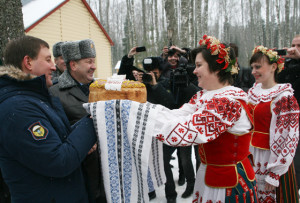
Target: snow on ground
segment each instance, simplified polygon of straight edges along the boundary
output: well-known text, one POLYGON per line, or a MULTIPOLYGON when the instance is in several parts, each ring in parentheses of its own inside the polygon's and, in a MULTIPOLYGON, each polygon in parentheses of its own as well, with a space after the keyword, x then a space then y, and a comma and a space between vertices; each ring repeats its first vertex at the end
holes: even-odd
MULTIPOLYGON (((192 203, 192 199, 193 195, 192 194, 189 198, 183 199, 185 198, 181 198, 182 193, 185 191, 186 187, 186 182, 183 186, 179 186, 178 183, 179 174, 178 171, 178 163, 176 150, 173 154, 173 156, 176 158, 173 160, 171 160, 171 163, 174 167, 172 169, 174 180, 176 185, 177 199, 177 203, 192 203)), ((165 192, 164 185, 156 189, 156 198, 150 201, 150 203, 166 203, 167 201, 165 197, 165 192)), ((195 168, 196 161, 195 160, 193 154, 194 156, 194 148, 192 148, 192 160, 195 168)))

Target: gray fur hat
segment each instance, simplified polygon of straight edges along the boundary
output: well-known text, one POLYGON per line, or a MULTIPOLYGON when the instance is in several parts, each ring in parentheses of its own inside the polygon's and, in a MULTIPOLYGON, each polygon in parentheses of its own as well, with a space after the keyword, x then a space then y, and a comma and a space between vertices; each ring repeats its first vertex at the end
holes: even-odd
POLYGON ((54 44, 52 50, 53 48, 53 56, 56 57, 62 56, 62 54, 61 47, 64 42, 58 42, 54 44))
POLYGON ((71 61, 78 60, 85 58, 94 58, 96 57, 96 53, 95 46, 93 41, 89 39, 84 39, 86 40, 75 41, 71 41, 63 43, 61 47, 62 55, 64 59, 65 63, 67 63, 71 61))

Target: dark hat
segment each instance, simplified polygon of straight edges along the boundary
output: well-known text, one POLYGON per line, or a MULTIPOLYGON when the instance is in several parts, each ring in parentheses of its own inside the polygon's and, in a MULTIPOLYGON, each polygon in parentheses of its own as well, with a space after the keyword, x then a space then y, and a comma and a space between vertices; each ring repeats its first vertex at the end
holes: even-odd
POLYGON ((63 43, 62 48, 61 46, 62 55, 64 59, 64 60, 67 64, 69 61, 79 60, 85 58, 94 58, 96 57, 96 53, 95 46, 93 41, 89 39, 84 39, 86 40, 75 41, 71 41, 63 43))
POLYGON ((148 71, 152 71, 153 69, 157 68, 161 70, 162 70, 162 65, 161 67, 162 59, 159 57, 148 57, 144 59, 143 60, 143 66, 144 70, 148 71))
POLYGON ((64 42, 58 42, 54 44, 52 50, 53 48, 53 56, 56 57, 62 56, 61 47, 64 42))

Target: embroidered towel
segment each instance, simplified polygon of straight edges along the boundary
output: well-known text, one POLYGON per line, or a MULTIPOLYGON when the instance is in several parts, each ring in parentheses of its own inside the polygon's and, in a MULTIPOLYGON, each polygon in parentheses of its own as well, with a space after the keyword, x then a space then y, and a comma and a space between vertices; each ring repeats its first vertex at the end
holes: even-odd
POLYGON ((84 106, 93 118, 96 131, 98 135, 100 148, 101 160, 106 196, 108 202, 116 203, 125 202, 123 203, 149 202, 148 192, 165 183, 165 175, 163 165, 163 156, 162 143, 153 137, 154 122, 150 121, 155 117, 156 113, 162 106, 149 103, 142 103, 126 100, 110 100, 84 104, 84 106))

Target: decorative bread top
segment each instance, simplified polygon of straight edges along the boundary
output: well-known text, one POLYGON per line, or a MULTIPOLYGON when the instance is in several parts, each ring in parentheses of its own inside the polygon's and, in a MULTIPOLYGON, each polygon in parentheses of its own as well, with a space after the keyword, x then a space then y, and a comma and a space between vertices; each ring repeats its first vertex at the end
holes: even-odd
MULTIPOLYGON (((145 86, 144 84, 138 81, 128 80, 124 80, 122 83, 122 88, 144 88, 145 86)), ((99 79, 95 81, 90 85, 90 87, 95 88, 104 88, 107 81, 108 80, 101 79, 99 79)))

